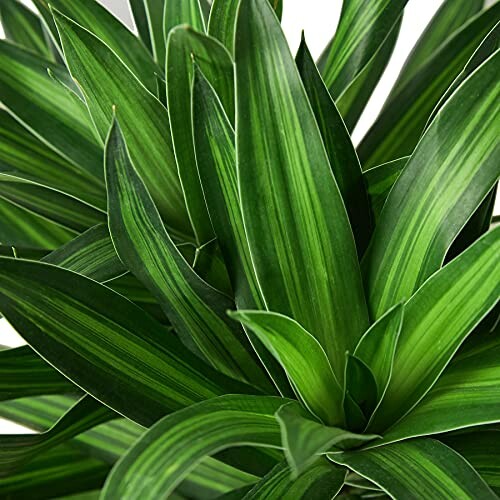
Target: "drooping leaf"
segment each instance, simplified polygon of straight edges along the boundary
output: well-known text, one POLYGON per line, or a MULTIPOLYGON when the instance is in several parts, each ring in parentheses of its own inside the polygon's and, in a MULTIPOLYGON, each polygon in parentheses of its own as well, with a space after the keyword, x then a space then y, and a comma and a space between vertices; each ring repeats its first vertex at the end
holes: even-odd
POLYGON ((495 128, 492 121, 500 108, 500 89, 497 83, 498 65, 500 61, 499 51, 474 73, 449 100, 427 131, 388 196, 363 263, 366 284, 372 316, 377 319, 390 307, 401 300, 407 298, 431 275, 441 266, 447 251, 455 237, 496 182, 498 177, 498 166, 496 160, 500 149, 495 128))
POLYGON ((40 19, 27 7, 17 0, 3 0, 0 5, 0 20, 5 34, 5 38, 20 46, 37 54, 46 59, 51 60, 53 55, 45 32, 40 19))
POLYGON ((103 490, 103 499, 110 499, 130 496, 148 499, 167 497, 191 469, 202 459, 226 448, 241 445, 280 447, 280 438, 279 427, 273 415, 276 410, 288 400, 282 398, 247 396, 223 396, 190 407, 163 418, 146 432, 142 438, 138 441, 112 471, 103 490), (144 470, 148 471, 148 481, 144 481, 144 470))
POLYGON ((434 275, 418 290, 406 304, 403 324, 395 355, 392 374, 386 393, 371 422, 370 429, 376 432, 386 428, 408 412, 427 393, 467 336, 480 321, 496 304, 500 295, 500 286, 498 282, 498 253, 500 249, 500 228, 496 228, 484 236, 465 252, 434 275))
POLYGON ((165 0, 163 32, 165 36, 165 40, 167 40, 172 29, 177 26, 183 24, 189 25, 195 30, 201 33, 205 33, 205 22, 200 3, 200 0, 165 0))
POLYGON ((366 435, 355 434, 340 428, 326 426, 314 421, 301 410, 296 403, 290 403, 282 406, 276 413, 276 417, 280 425, 284 451, 291 469, 292 474, 296 477, 303 472, 317 460, 318 456, 334 449, 345 449, 366 443, 378 437, 374 435, 366 435))
POLYGON ((69 77, 64 68, 23 49, 5 41, 0 41, 0 64, 2 68, 0 75, 0 98, 3 105, 30 131, 67 160, 96 177, 102 179, 102 148, 96 137, 87 111, 83 103, 66 91, 46 73, 48 68, 66 81, 69 77))
POLYGON ((113 107, 116 106, 116 114, 122 122, 123 130, 136 166, 147 184, 166 223, 180 233, 189 233, 189 224, 177 172, 170 136, 167 111, 153 95, 148 92, 114 53, 100 40, 61 14, 55 13, 55 17, 67 62, 71 72, 84 93, 94 122, 102 140, 106 138, 113 115, 113 107))
POLYGON ((242 0, 240 5, 235 47, 237 104, 237 123, 236 127, 238 179, 244 221, 255 270, 267 307, 295 319, 318 339, 326 352, 339 381, 343 378, 345 351, 354 348, 368 322, 354 241, 346 212, 328 160, 316 122, 293 59, 276 16, 266 0, 242 0))
POLYGON ((117 411, 142 424, 149 425, 166 413, 192 403, 222 393, 247 391, 246 387, 217 373, 183 347, 176 338, 166 333, 160 324, 139 308, 106 287, 73 272, 42 263, 1 258, 0 273, 0 311, 29 344, 68 378, 117 411))
POLYGON ((363 0, 352 0, 343 4, 340 20, 334 37, 321 56, 319 66, 324 80, 334 99, 338 98, 341 94, 364 68, 382 44, 399 18, 408 0, 393 0, 389 6, 385 0, 374 0, 367 6, 363 0))
POLYGON ((230 313, 232 317, 251 329, 284 368, 295 391, 308 409, 325 423, 332 425, 343 425, 343 417, 341 409, 342 395, 342 390, 334 374, 328 358, 318 341, 297 322, 283 315, 265 311, 250 311, 243 310, 230 313))
POLYGON ((369 202, 358 158, 348 132, 336 106, 322 80, 303 36, 302 40, 296 59, 297 66, 319 127, 332 170, 348 213, 352 229, 357 243, 358 255, 362 256, 367 247, 371 234, 371 218, 369 202))
POLYGON ((430 439, 421 438, 371 449, 330 455, 330 457, 335 463, 346 466, 375 483, 393 498, 430 498, 435 499, 468 498, 495 499, 495 495, 481 477, 465 459, 440 442, 430 439))
POLYGON ((343 486, 346 473, 345 469, 334 465, 324 459, 321 459, 312 465, 298 477, 293 480, 290 469, 285 462, 283 462, 274 467, 268 474, 247 493, 243 496, 243 500, 263 500, 273 498, 279 498, 285 500, 323 500, 326 498, 335 498, 343 486))
POLYGON ((450 38, 397 93, 392 95, 386 103, 383 110, 358 147, 358 153, 364 169, 369 168, 411 154, 415 148, 430 116, 443 95, 463 69, 469 59, 483 39, 498 21, 500 14, 500 4, 496 3, 488 9, 477 15, 450 38))

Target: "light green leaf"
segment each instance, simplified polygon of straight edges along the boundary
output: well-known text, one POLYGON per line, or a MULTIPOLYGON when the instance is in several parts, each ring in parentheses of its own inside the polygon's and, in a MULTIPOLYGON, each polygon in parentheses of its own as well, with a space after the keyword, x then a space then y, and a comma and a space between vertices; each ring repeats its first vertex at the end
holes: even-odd
POLYGON ((5 34, 5 38, 20 46, 37 54, 48 60, 52 60, 52 51, 49 45, 47 36, 42 25, 41 21, 38 16, 27 7, 17 0, 3 0, 0 5, 0 20, 5 34))
POLYGON ((103 177, 102 166, 102 147, 96 137, 85 105, 63 88, 46 73, 48 68, 66 82, 69 77, 65 68, 42 59, 34 54, 5 41, 0 41, 0 65, 2 69, 0 76, 0 94, 2 104, 27 128, 37 137, 77 167, 99 179, 103 177))
POLYGON ((373 440, 379 436, 355 434, 340 428, 326 426, 314 421, 302 411, 296 403, 291 403, 283 406, 276 412, 276 417, 280 425, 283 445, 287 460, 292 470, 292 474, 296 477, 304 472, 317 460, 318 456, 334 449, 346 449, 357 446, 373 440))
POLYGON ((500 3, 496 4, 474 17, 442 45, 434 54, 404 86, 390 97, 381 113, 358 147, 358 153, 364 169, 369 168, 411 154, 414 150, 433 110, 454 80, 460 73, 481 41, 498 21, 500 14, 500 3))
POLYGON ((293 479, 290 473, 290 469, 284 461, 275 467, 243 497, 243 500, 262 500, 274 498, 285 500, 323 500, 326 498, 335 498, 343 486, 346 473, 344 468, 337 467, 324 459, 318 461, 307 469, 304 473, 297 478, 293 479))
POLYGON ((388 196, 363 264, 366 285, 372 317, 378 318, 394 304, 405 298, 409 298, 420 285, 442 265, 447 251, 455 237, 496 182, 499 174, 496 159, 500 150, 496 130, 492 124, 500 108, 500 86, 497 78, 500 52, 496 52, 467 80, 447 103, 429 128, 388 196))
POLYGON ((468 498, 495 499, 496 497, 486 483, 465 459, 440 442, 429 439, 419 439, 384 446, 375 449, 329 455, 331 459, 338 464, 347 466, 352 470, 376 484, 393 498, 431 498, 435 500, 447 500, 451 498, 468 498))
POLYGON ((237 123, 236 127, 238 180, 244 221, 254 266, 267 308, 292 317, 318 339, 326 352, 339 381, 343 379, 345 350, 352 350, 368 325, 368 320, 353 236, 341 196, 332 173, 320 133, 297 69, 276 16, 266 0, 241 0, 236 38, 237 123))
POLYGON ((283 367, 286 372, 295 391, 308 409, 325 423, 332 425, 343 425, 343 419, 341 407, 343 393, 325 353, 318 341, 297 322, 283 315, 265 311, 242 311, 231 312, 230 316, 252 330, 283 367))
POLYGON ((43 263, 1 258, 0 273, 0 310, 13 326, 34 349, 72 381, 115 410, 144 425, 149 425, 168 412, 221 393, 247 391, 246 387, 217 373, 183 347, 175 337, 166 333, 160 324, 126 299, 94 281, 72 272, 43 263))
POLYGON ((190 26, 195 30, 201 33, 205 33, 205 22, 204 17, 199 0, 165 0, 164 19, 164 25, 163 30, 166 40, 168 39, 170 32, 176 26, 185 24, 190 26))
POLYGON ((101 41, 63 15, 54 13, 68 65, 73 76, 78 82, 84 94, 96 127, 102 140, 106 138, 112 119, 114 106, 123 126, 124 134, 128 142, 132 158, 150 190, 167 224, 178 232, 189 234, 189 224, 177 172, 170 135, 167 111, 155 97, 147 91, 115 54, 101 41))
POLYGON ((408 0, 392 0, 389 7, 387 0, 372 0, 368 6, 363 0, 352 0, 343 3, 340 20, 335 35, 320 58, 319 65, 323 78, 335 101, 369 62, 382 44, 399 18, 408 0))
POLYGON ((465 252, 434 275, 418 290, 406 304, 403 324, 396 351, 391 379, 385 395, 370 424, 370 429, 377 432, 388 427, 414 407, 429 390, 468 335, 479 322, 496 304, 500 295, 500 285, 498 281, 498 253, 500 249, 500 227, 489 232, 465 252))
POLYGON ((230 300, 201 280, 184 259, 167 233, 152 199, 132 163, 116 120, 110 131, 106 149, 106 177, 108 190, 109 226, 113 241, 121 260, 150 290, 157 297, 173 325, 186 342, 190 342, 216 368, 226 373, 259 385, 267 383, 264 373, 252 355, 250 346, 241 329, 227 318, 225 311, 233 306, 230 300))
POLYGON ((190 407, 165 417, 148 430, 114 468, 108 478, 102 494, 103 499, 114 499, 126 496, 147 499, 163 498, 167 497, 192 468, 203 458, 231 447, 242 445, 280 447, 280 436, 279 427, 273 415, 276 410, 289 400, 281 398, 249 396, 223 396, 190 407))
POLYGON ((371 234, 371 216, 365 184, 363 180, 360 164, 350 137, 342 118, 319 73, 303 36, 302 40, 296 59, 297 66, 319 127, 332 170, 348 213, 352 229, 357 243, 358 255, 362 256, 367 247, 371 234))

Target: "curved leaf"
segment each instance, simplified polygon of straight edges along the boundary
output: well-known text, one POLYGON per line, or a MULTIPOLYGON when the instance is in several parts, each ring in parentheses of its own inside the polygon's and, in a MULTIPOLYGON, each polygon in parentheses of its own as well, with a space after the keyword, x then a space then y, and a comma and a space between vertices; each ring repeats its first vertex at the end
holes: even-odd
POLYGON ((267 308, 294 318, 318 339, 326 352, 339 381, 343 379, 346 349, 351 351, 368 325, 368 320, 353 236, 341 196, 332 173, 319 130, 293 59, 278 21, 267 0, 241 0, 237 25, 235 58, 236 63, 237 115, 236 133, 238 178, 244 222, 255 270, 267 308))
POLYGON ((500 88, 497 81, 500 53, 499 51, 486 62, 467 80, 447 103, 429 128, 388 196, 363 264, 369 303, 373 317, 378 318, 390 307, 401 300, 410 297, 419 286, 442 265, 446 253, 453 240, 498 179, 498 165, 496 161, 500 149, 493 121, 500 108, 500 88))

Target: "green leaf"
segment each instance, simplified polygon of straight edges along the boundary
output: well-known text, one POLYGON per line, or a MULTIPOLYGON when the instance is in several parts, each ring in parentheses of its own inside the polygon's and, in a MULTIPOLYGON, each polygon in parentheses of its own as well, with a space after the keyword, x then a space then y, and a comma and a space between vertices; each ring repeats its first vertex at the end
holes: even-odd
POLYGON ((393 498, 431 498, 436 500, 454 498, 471 498, 492 499, 497 498, 485 482, 466 460, 455 452, 440 442, 430 439, 420 439, 383 446, 375 449, 356 452, 333 454, 329 456, 335 463, 346 466, 376 484, 393 498))
POLYGON ((17 0, 3 0, 0 5, 0 20, 5 34, 5 38, 20 46, 37 54, 46 59, 52 60, 52 52, 45 32, 39 17, 35 14, 27 7, 17 0))
POLYGON ((320 58, 319 65, 323 78, 335 101, 369 62, 382 44, 399 18, 408 0, 392 0, 389 8, 387 0, 373 0, 368 7, 363 0, 352 0, 343 4, 340 20, 334 37, 320 58))
POLYGON ((269 473, 242 498, 245 500, 263 500, 273 498, 287 500, 323 500, 326 498, 335 498, 343 486, 346 473, 344 468, 337 467, 325 460, 319 460, 296 479, 292 479, 289 468, 285 462, 283 462, 274 467, 269 473))
POLYGON ((205 33, 205 21, 199 0, 165 0, 163 32, 165 36, 165 40, 167 40, 171 30, 175 27, 182 24, 186 24, 190 26, 195 30, 201 33, 205 33))
POLYGON ((47 188, 33 181, 23 179, 9 173, 0 173, 0 197, 6 199, 15 204, 62 226, 71 231, 80 232, 84 231, 90 227, 106 220, 106 212, 96 208, 76 198, 53 189, 47 188))
POLYGON ((358 153, 364 169, 372 167, 412 153, 416 146, 431 114, 445 92, 462 70, 481 41, 498 21, 500 14, 500 3, 496 4, 474 17, 440 47, 434 54, 404 86, 390 97, 381 113, 358 147, 358 153))
POLYGON ((167 233, 152 199, 132 163, 119 126, 115 120, 110 132, 106 149, 106 177, 108 189, 109 221, 110 231, 119 256, 126 265, 157 297, 176 330, 187 342, 194 343, 197 349, 213 366, 227 374, 259 384, 266 383, 265 375, 249 351, 250 347, 242 330, 230 321, 224 311, 233 306, 230 300, 201 280, 184 259, 167 233))
POLYGON ((442 438, 445 444, 452 448, 466 459, 476 470, 496 494, 500 496, 500 455, 497 453, 500 448, 500 433, 499 429, 485 430, 478 430, 451 436, 446 436, 442 438))
POLYGON ((192 98, 193 59, 200 62, 209 79, 214 85, 228 111, 228 116, 234 117, 234 78, 233 65, 230 55, 218 41, 196 32, 188 26, 180 26, 170 31, 167 43, 167 65, 166 69, 168 106, 174 148, 180 179, 185 195, 188 211, 198 245, 203 244, 213 239, 214 235, 212 226, 208 213, 198 171, 193 139, 192 98))
POLYGON ((388 196, 363 264, 366 285, 372 316, 377 319, 390 307, 404 298, 409 298, 420 285, 441 266, 447 251, 455 237, 496 182, 498 177, 498 166, 496 160, 499 149, 495 127, 490 126, 500 107, 500 90, 497 84, 497 77, 500 55, 498 51, 467 80, 447 103, 428 129, 388 196))
POLYGON ((222 393, 247 391, 246 387, 215 372, 181 345, 176 338, 166 333, 160 324, 126 299, 94 281, 72 272, 43 263, 1 258, 0 275, 0 310, 13 326, 34 349, 72 381, 115 410, 144 425, 149 425, 168 412, 222 393))
POLYGON ((403 324, 396 351, 391 379, 384 397, 369 427, 376 432, 389 426, 412 409, 430 389, 467 336, 480 321, 495 305, 500 294, 500 286, 497 279, 498 255, 500 248, 500 227, 489 232, 465 252, 430 278, 406 304, 403 324))
POLYGON ((389 194, 393 186, 404 168, 408 162, 410 157, 404 157, 366 170, 363 175, 370 201, 372 212, 377 226, 384 205, 389 194))
POLYGON ((324 83, 307 46, 303 34, 301 44, 296 58, 296 62, 306 91, 318 124, 333 173, 344 201, 357 244, 358 254, 362 256, 368 245, 371 233, 370 207, 359 161, 350 137, 342 118, 324 83))
POLYGON ((46 394, 57 394, 75 392, 79 390, 68 380, 55 370, 40 357, 28 346, 23 346, 13 349, 7 349, 0 352, 0 401, 30 396, 46 394))
POLYGON ((106 138, 113 116, 113 106, 116 106, 116 113, 120 120, 134 161, 150 190, 167 224, 180 233, 189 232, 189 225, 182 192, 179 181, 170 136, 167 111, 154 96, 147 91, 115 54, 100 40, 61 14, 54 13, 68 65, 73 76, 78 82, 84 94, 93 119, 102 140, 106 138))
POLYGON ((317 460, 318 456, 334 449, 349 449, 370 441, 379 436, 364 434, 366 435, 355 434, 340 428, 325 426, 313 420, 302 411, 296 403, 291 403, 282 406, 276 413, 276 417, 280 425, 283 445, 287 460, 292 470, 292 474, 296 477, 304 472, 317 460))
POLYGON ((331 171, 320 133, 297 69, 278 21, 267 0, 242 0, 240 5, 235 49, 237 102, 237 123, 236 127, 238 180, 244 221, 254 266, 267 308, 292 317, 317 338, 327 354, 337 378, 342 382, 346 350, 352 350, 368 324, 366 308, 353 236, 341 196, 331 171))
POLYGON ((103 491, 102 499, 115 499, 123 496, 150 499, 167 497, 191 469, 203 458, 227 448, 240 445, 280 447, 280 438, 279 427, 273 415, 276 410, 288 400, 281 398, 250 396, 225 396, 200 403, 165 417, 148 430, 114 468, 109 476, 103 491), (144 481, 144 470, 148 470, 148 481, 144 481))
POLYGON ((0 476, 8 475, 14 470, 37 455, 65 442, 71 438, 101 424, 117 417, 116 413, 104 406, 89 395, 85 395, 47 431, 38 434, 0 435, 0 476))
POLYGON ((65 90, 46 73, 48 68, 65 82, 69 78, 64 68, 5 41, 0 41, 0 64, 3 69, 0 75, 0 92, 2 104, 31 132, 66 159, 84 171, 98 178, 102 178, 102 148, 96 137, 85 105, 65 90))
POLYGON ((396 349, 403 322, 404 312, 404 304, 398 304, 392 308, 383 316, 370 327, 360 340, 353 354, 368 367, 375 380, 378 397, 379 402, 385 393, 391 377, 396 349))
POLYGON ((55 9, 74 21, 80 26, 90 31, 110 48, 153 94, 156 90, 156 82, 155 73, 162 73, 163 63, 159 66, 155 64, 149 52, 133 33, 112 14, 96 0, 77 1, 69 0, 34 0, 34 3, 46 21, 47 25, 51 30, 54 38, 60 45, 59 35, 53 20, 51 9, 55 9))
POLYGON ((46 145, 22 126, 5 110, 0 110, 0 170, 22 178, 36 182, 78 198, 90 204, 102 209, 106 208, 104 184, 96 178, 62 157, 46 145))
POLYGON ((230 312, 230 316, 252 330, 283 367, 296 393, 308 409, 325 423, 333 425, 343 425, 343 420, 341 405, 343 393, 325 353, 318 341, 295 321, 283 315, 265 311, 242 311, 230 312))
POLYGON ((472 349, 464 351, 448 366, 435 385, 415 408, 384 434, 384 441, 390 442, 416 436, 435 434, 476 425, 483 425, 500 421, 500 404, 499 391, 500 369, 500 339, 497 334, 489 336, 472 349))

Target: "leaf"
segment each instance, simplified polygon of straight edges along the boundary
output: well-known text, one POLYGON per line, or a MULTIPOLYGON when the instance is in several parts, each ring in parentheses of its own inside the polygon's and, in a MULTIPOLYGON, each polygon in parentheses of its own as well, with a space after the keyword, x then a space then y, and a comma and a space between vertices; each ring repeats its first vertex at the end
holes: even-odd
POLYGON ((167 40, 171 30, 178 25, 185 24, 190 26, 195 30, 201 33, 205 33, 205 23, 203 14, 199 0, 165 0, 163 32, 165 36, 165 40, 167 40))
POLYGON ((71 19, 80 26, 88 30, 109 47, 140 80, 149 91, 154 93, 156 89, 155 73, 161 73, 163 65, 159 66, 155 64, 150 54, 133 33, 112 14, 96 0, 76 1, 70 0, 34 0, 35 5, 51 29, 53 37, 59 45, 63 42, 60 38, 50 9, 55 9, 71 19))
POLYGON ((491 335, 472 350, 464 352, 463 356, 459 356, 448 366, 435 385, 415 408, 384 434, 384 441, 389 442, 416 436, 435 434, 476 425, 483 425, 500 421, 500 391, 498 382, 500 374, 500 340, 498 335, 491 335))
POLYGON ((370 327, 360 340, 353 354, 368 367, 375 380, 379 402, 383 398, 391 377, 396 349, 403 322, 404 312, 404 304, 398 304, 392 308, 383 316, 370 327))
POLYGON ((488 486, 466 460, 449 448, 438 441, 423 438, 421 439, 392 444, 374 449, 347 453, 333 454, 329 456, 335 463, 346 466, 375 483, 393 498, 430 498, 434 499, 469 498, 494 499, 495 496, 488 486))
POLYGON ((5 38, 20 46, 37 54, 46 59, 52 59, 52 52, 41 22, 37 15, 33 13, 30 9, 17 0, 3 0, 0 6, 0 20, 5 34, 5 38))
POLYGON ((322 500, 326 498, 334 498, 338 494, 344 483, 345 475, 345 469, 337 467, 325 460, 319 460, 307 470, 302 475, 295 479, 291 478, 289 467, 283 462, 274 467, 269 473, 242 498, 245 500, 251 500, 277 498, 285 500, 297 500, 301 499, 314 500, 322 500))
POLYGON ((283 315, 265 311, 243 311, 230 312, 230 316, 252 330, 283 367, 296 393, 308 409, 325 423, 332 425, 342 425, 343 417, 341 409, 342 391, 326 355, 318 341, 295 321, 283 315))
POLYGON ((386 103, 383 110, 358 147, 358 154, 364 169, 404 156, 412 154, 431 114, 443 95, 464 67, 476 48, 498 20, 500 13, 500 4, 497 3, 472 19, 443 44, 426 63, 397 93, 393 94, 386 103))
POLYGON ((319 127, 334 176, 336 180, 350 219, 350 224, 353 230, 357 245, 358 255, 362 256, 367 247, 371 234, 370 206, 359 162, 351 139, 337 108, 322 80, 307 46, 303 34, 301 44, 296 58, 296 62, 306 91, 319 127))
POLYGON ((90 227, 106 220, 106 213, 78 199, 60 192, 56 190, 44 187, 33 181, 26 180, 6 173, 0 173, 0 196, 19 206, 59 224, 71 231, 79 232, 84 231, 90 227))
POLYGON ((228 116, 234 117, 234 80, 233 65, 230 55, 218 41, 196 32, 188 26, 180 26, 171 30, 167 42, 167 65, 166 69, 168 106, 174 148, 180 179, 186 198, 186 203, 198 246, 213 239, 214 235, 212 226, 208 213, 198 171, 193 139, 192 98, 193 60, 200 61, 209 78, 214 84, 228 111, 228 116))
POLYGON ((500 292, 500 286, 496 278, 498 266, 498 252, 500 248, 500 227, 489 232, 465 252, 430 278, 412 297, 406 304, 403 324, 396 351, 391 379, 385 396, 375 414, 369 428, 376 432, 389 426, 412 409, 431 388, 466 337, 487 313, 496 305, 500 292))
POLYGON ((41 358, 28 346, 23 346, 13 349, 7 349, 0 352, 0 401, 36 395, 70 393, 78 390, 73 384, 50 366, 41 358))
POLYGON ((282 406, 275 414, 280 426, 285 455, 291 468, 291 472, 295 478, 304 472, 317 460, 318 456, 334 449, 343 449, 358 446, 379 437, 374 435, 366 435, 355 434, 337 427, 328 427, 313 420, 302 412, 296 403, 291 403, 282 406))
POLYGON ((352 0, 343 4, 340 20, 334 37, 320 58, 319 67, 326 85, 330 91, 335 101, 363 69, 381 46, 400 16, 408 0, 393 0, 389 8, 385 0, 373 0, 368 9, 363 0, 352 0))
POLYGON ((273 415, 276 410, 288 400, 281 398, 250 396, 223 396, 190 407, 165 417, 148 430, 114 468, 108 478, 102 493, 102 499, 120 498, 124 496, 147 498, 166 498, 184 477, 203 457, 208 456, 227 448, 240 445, 280 447, 279 427, 273 415), (144 470, 148 471, 145 481, 144 470))
MULTIPOLYGON (((370 368, 365 362, 354 355, 347 353, 345 384, 345 395, 351 397, 363 414, 365 419, 370 417, 377 404, 379 395, 376 379, 370 368)), ((359 431, 363 431, 364 427, 359 428, 349 425, 350 421, 348 412, 345 410, 346 416, 347 427, 359 431)))
POLYGON ((172 336, 167 335, 160 324, 127 300, 106 287, 75 273, 43 263, 0 258, 0 310, 11 324, 36 351, 72 381, 116 411, 144 425, 149 425, 168 412, 221 393, 246 391, 245 387, 215 372, 187 350, 172 336))
POLYGON ((296 67, 277 19, 266 0, 242 0, 239 12, 235 51, 237 102, 236 146, 239 188, 244 221, 255 270, 267 308, 292 317, 315 336, 323 346, 338 379, 342 382, 346 350, 353 349, 368 323, 355 246, 347 215, 326 154, 319 131, 296 67))
POLYGON ((389 194, 363 263, 366 287, 372 316, 377 319, 389 308, 400 300, 410 297, 425 280, 441 267, 447 251, 455 237, 496 182, 498 177, 497 158, 499 148, 495 127, 491 127, 491 121, 500 107, 499 91, 496 78, 500 55, 498 51, 467 80, 447 103, 427 131, 389 194), (473 119, 464 121, 465 116, 473 119))
POLYGON ((48 68, 64 80, 69 79, 66 70, 60 66, 4 41, 0 41, 0 64, 3 70, 0 74, 0 92, 2 104, 32 133, 70 162, 98 179, 102 177, 102 148, 95 136, 90 119, 83 103, 74 98, 47 74, 48 68))
POLYGON ((65 159, 47 146, 22 126, 5 110, 0 110, 0 170, 25 179, 33 181, 76 197, 90 204, 102 209, 106 208, 104 184, 94 177, 65 159))
POLYGON ((149 188, 167 224, 178 232, 189 234, 189 224, 177 172, 168 123, 168 113, 155 97, 148 92, 121 61, 111 51, 107 46, 90 33, 61 14, 54 13, 68 65, 73 76, 85 95, 87 104, 102 141, 106 138, 113 116, 113 106, 116 106, 116 114, 120 119, 134 162, 149 188))
POLYGON ((85 395, 48 430, 42 433, 36 434, 4 435, 0 436, 0 477, 7 476, 14 470, 37 455, 65 442, 69 439, 107 421, 114 419, 117 415, 111 410, 89 396, 85 395))
POLYGON ((404 157, 366 170, 363 175, 370 201, 372 212, 377 226, 381 212, 388 196, 393 186, 404 168, 408 162, 410 157, 404 157))
POLYGON ((225 312, 231 305, 231 301, 201 280, 184 259, 167 233, 154 204, 131 161, 119 125, 115 120, 110 132, 106 148, 106 177, 108 189, 109 225, 114 244, 121 259, 132 272, 155 294, 178 333, 195 346, 212 365, 225 373, 257 384, 266 383, 265 376, 249 351, 250 347, 242 331, 231 323, 225 312))

